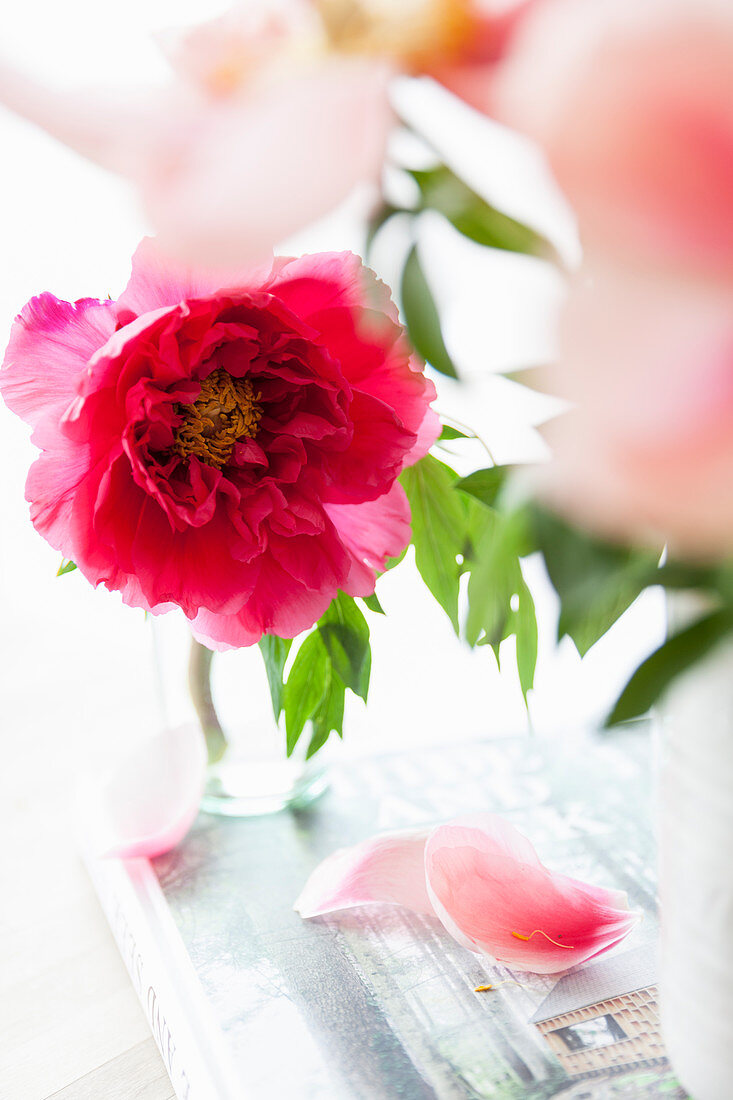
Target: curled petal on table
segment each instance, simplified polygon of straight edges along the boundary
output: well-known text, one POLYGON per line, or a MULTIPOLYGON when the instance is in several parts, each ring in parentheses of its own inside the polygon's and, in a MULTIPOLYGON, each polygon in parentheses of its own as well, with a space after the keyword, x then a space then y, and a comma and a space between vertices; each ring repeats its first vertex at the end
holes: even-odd
POLYGON ((94 787, 82 809, 85 842, 101 857, 132 858, 152 858, 174 848, 188 832, 196 816, 203 791, 207 756, 203 735, 198 727, 190 724, 141 741, 131 749, 103 784, 94 787))
POLYGON ((430 830, 405 830, 369 839, 353 847, 336 851, 315 869, 295 904, 295 909, 302 917, 308 918, 373 902, 394 903, 420 913, 433 914, 433 908, 427 893, 424 866, 425 845, 430 830))
POLYGON ((437 917, 460 944, 475 952, 490 955, 515 970, 551 975, 580 964, 618 944, 633 928, 640 916, 629 910, 625 893, 596 887, 544 868, 530 842, 508 822, 493 814, 481 814, 458 819, 432 831, 425 848, 426 885, 437 917))
POLYGON ((336 852, 314 870, 294 908, 305 918, 374 902, 390 902, 437 917, 456 940, 471 951, 491 956, 515 970, 546 974, 562 972, 610 949, 626 937, 640 917, 630 910, 624 893, 596 887, 545 869, 529 841, 509 823, 490 813, 458 818, 435 829, 388 834, 336 852))

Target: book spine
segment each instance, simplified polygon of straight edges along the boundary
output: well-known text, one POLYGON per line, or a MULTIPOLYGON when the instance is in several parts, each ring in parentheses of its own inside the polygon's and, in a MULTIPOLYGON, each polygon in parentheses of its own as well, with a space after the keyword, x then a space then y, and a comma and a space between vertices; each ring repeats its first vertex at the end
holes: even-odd
POLYGON ((147 860, 98 860, 91 858, 86 863, 104 912, 149 1024, 178 1100, 241 1100, 226 1048, 164 899, 156 876, 147 860))

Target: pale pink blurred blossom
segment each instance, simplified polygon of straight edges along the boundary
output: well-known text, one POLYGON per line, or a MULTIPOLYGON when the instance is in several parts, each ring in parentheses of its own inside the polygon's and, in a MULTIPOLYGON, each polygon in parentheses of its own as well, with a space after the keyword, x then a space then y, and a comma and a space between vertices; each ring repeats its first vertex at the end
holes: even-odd
POLYGON ((516 828, 498 816, 486 813, 458 818, 436 828, 384 834, 333 854, 315 869, 294 907, 304 919, 372 903, 392 903, 438 918, 458 943, 476 953, 489 955, 513 969, 545 974, 562 972, 602 953, 624 940, 640 917, 630 910, 624 893, 587 884, 544 868, 530 842, 516 828))
POLYGON ((494 74, 533 0, 418 0, 400 5, 366 0, 250 0, 209 21, 158 36, 173 71, 167 86, 129 91, 112 88, 51 89, 0 58, 0 101, 88 158, 134 182, 162 248, 183 261, 219 267, 261 261, 285 238, 331 212, 360 185, 377 188, 393 119, 388 96, 389 78, 397 72, 431 75, 479 110, 490 111, 494 74))
POLYGON ((523 23, 497 95, 503 117, 542 142, 559 181, 577 211, 586 258, 582 272, 574 279, 561 323, 559 364, 545 381, 576 408, 547 428, 555 459, 547 471, 547 493, 559 507, 601 531, 646 542, 666 540, 679 555, 714 556, 733 551, 733 91, 733 6, 718 0, 548 0, 523 23))
POLYGON ((379 181, 392 116, 387 96, 390 67, 380 58, 341 57, 327 53, 317 23, 304 3, 258 4, 243 23, 241 15, 221 18, 189 32, 167 36, 164 45, 174 70, 170 83, 162 88, 126 92, 109 88, 69 90, 48 88, 0 59, 0 102, 99 164, 132 180, 138 187, 146 211, 166 252, 188 262, 221 267, 264 260, 281 240, 331 211, 359 185, 379 181))

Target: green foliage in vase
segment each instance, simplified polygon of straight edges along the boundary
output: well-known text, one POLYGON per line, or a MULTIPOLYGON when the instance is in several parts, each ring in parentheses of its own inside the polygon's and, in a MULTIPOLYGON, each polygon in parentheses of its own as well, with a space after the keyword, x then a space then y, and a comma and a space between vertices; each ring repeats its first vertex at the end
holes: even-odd
MULTIPOLYGON (((367 701, 371 666, 370 632, 366 619, 353 598, 340 592, 313 629, 304 638, 298 648, 287 675, 285 669, 292 642, 272 635, 265 636, 259 644, 265 662, 274 713, 277 720, 284 713, 287 755, 292 754, 309 722, 312 731, 305 758, 313 756, 326 742, 333 731, 342 738, 346 690, 367 701)), ((375 597, 369 597, 376 602, 375 611, 383 613, 375 597)))
POLYGON ((527 551, 525 520, 522 512, 503 514, 493 506, 506 473, 501 468, 478 472, 492 477, 460 479, 455 471, 431 454, 401 474, 401 481, 410 500, 416 565, 426 585, 448 616, 457 635, 462 636, 469 645, 491 645, 498 659, 500 643, 511 636, 515 638, 518 673, 524 698, 532 687, 537 655, 537 625, 533 599, 522 574, 521 558, 527 551), (462 617, 460 604, 461 578, 467 574, 467 609, 462 617))

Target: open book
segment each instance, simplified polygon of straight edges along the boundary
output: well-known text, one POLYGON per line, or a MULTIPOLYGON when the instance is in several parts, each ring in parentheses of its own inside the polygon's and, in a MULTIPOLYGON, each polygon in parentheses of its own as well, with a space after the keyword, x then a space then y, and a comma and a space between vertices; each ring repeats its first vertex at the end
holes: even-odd
POLYGON ((519 1100, 526 1098, 684 1097, 665 1058, 657 1015, 655 955, 656 918, 647 733, 640 727, 604 737, 549 741, 530 737, 467 743, 356 762, 333 769, 331 789, 307 811, 241 820, 202 815, 183 845, 155 861, 91 861, 90 870, 180 1099, 185 1100, 519 1100), (482 809, 503 814, 527 835, 548 867, 600 885, 626 890, 632 907, 644 910, 645 919, 618 949, 558 978, 517 974, 463 949, 435 921, 392 906, 373 906, 303 922, 291 907, 313 867, 334 849, 357 842, 379 830, 424 825, 482 809))

